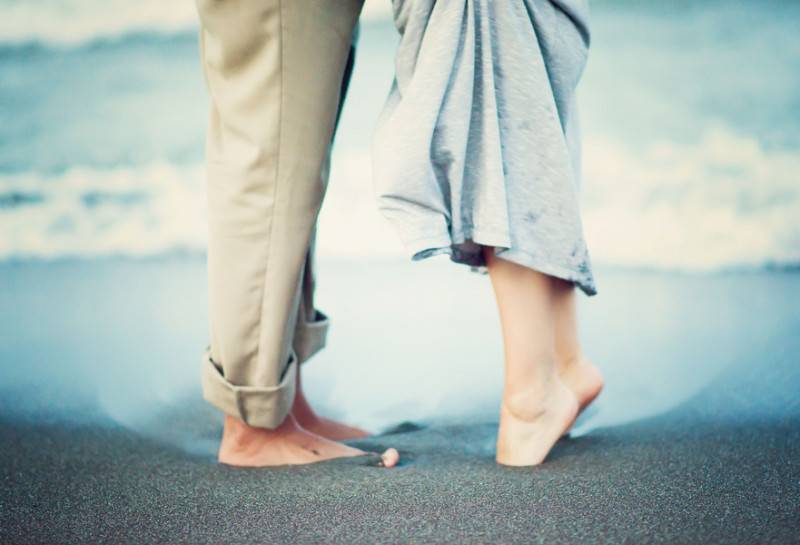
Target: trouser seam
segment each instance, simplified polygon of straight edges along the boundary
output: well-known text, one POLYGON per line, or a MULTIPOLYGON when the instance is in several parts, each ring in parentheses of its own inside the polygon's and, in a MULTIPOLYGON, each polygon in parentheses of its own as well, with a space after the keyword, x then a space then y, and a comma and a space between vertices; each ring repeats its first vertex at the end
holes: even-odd
MULTIPOLYGON (((278 199, 280 182, 280 169, 282 157, 282 146, 284 129, 283 124, 284 112, 285 80, 284 73, 285 55, 284 38, 285 34, 283 9, 284 5, 283 0, 278 0, 279 35, 277 41, 279 49, 279 59, 278 76, 280 80, 279 87, 278 128, 277 144, 272 201, 273 205, 273 212, 270 218, 269 231, 267 235, 267 246, 266 259, 261 287, 261 302, 259 306, 258 341, 255 357, 256 362, 260 361, 260 356, 262 348, 262 327, 264 308, 266 301, 266 287, 273 247, 274 237, 274 228, 276 221, 276 216, 279 212, 279 203, 278 199)), ((281 378, 285 373, 288 365, 284 363, 281 378)))

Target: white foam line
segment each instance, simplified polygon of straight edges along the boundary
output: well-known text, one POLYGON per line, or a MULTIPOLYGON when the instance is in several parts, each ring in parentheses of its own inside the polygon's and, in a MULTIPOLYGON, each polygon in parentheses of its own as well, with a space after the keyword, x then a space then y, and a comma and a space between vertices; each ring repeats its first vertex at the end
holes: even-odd
MULTIPOLYGON (((659 142, 639 152, 608 138, 589 135, 585 143, 585 172, 582 197, 584 226, 592 259, 596 264, 695 271, 800 263, 800 183, 800 156, 790 150, 766 150, 753 139, 718 127, 692 143, 659 142)), ((0 177, 0 199, 6 203, 0 210, 0 258, 124 255, 141 256, 180 250, 204 251, 206 242, 206 203, 203 165, 154 164, 106 170, 77 167, 58 175, 25 174, 0 177)), ((319 223, 317 248, 321 255, 351 258, 407 258, 396 235, 375 207, 368 150, 340 151, 334 157, 331 179, 319 223)))

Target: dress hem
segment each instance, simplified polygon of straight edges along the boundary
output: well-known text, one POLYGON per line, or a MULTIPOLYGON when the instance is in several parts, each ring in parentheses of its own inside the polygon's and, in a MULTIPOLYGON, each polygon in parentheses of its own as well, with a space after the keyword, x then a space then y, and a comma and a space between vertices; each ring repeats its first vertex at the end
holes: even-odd
POLYGON ((469 231, 469 236, 465 235, 452 237, 446 234, 419 237, 408 240, 405 244, 407 250, 411 255, 412 261, 420 261, 438 255, 449 255, 452 262, 470 266, 474 272, 486 273, 486 264, 480 252, 467 252, 458 249, 458 245, 468 243, 487 246, 494 246, 496 256, 537 271, 573 283, 589 297, 597 294, 595 283, 591 274, 584 274, 572 268, 555 265, 545 262, 539 258, 512 246, 507 235, 473 229, 469 231))

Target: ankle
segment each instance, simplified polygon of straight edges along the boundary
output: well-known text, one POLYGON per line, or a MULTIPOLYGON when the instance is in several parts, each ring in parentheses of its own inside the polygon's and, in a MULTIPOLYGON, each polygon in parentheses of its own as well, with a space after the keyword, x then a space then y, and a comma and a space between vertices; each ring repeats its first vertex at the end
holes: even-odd
POLYGON ((569 372, 581 368, 584 363, 584 358, 582 353, 578 351, 571 352, 557 355, 556 359, 557 359, 558 368, 560 373, 569 372))
POLYGON ((320 419, 306 398, 302 387, 302 383, 298 372, 298 377, 294 399, 290 413, 297 421, 303 427, 313 424, 319 421, 320 419))
POLYGON ((559 377, 553 376, 533 385, 506 385, 504 390, 502 404, 505 411, 515 418, 526 421, 532 421, 541 417, 548 409, 553 389, 559 385, 559 377))
POLYGON ((296 400, 291 409, 290 413, 297 423, 303 427, 307 427, 319 422, 320 418, 309 404, 304 399, 299 402, 296 400))

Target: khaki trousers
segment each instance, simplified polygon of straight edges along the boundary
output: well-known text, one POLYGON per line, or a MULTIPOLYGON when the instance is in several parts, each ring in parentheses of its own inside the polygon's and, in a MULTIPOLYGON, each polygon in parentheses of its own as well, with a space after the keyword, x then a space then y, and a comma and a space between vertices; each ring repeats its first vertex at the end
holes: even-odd
POLYGON ((201 56, 210 97, 210 112, 206 151, 209 222, 208 256, 210 344, 203 357, 202 385, 205 399, 226 413, 257 427, 276 428, 292 408, 298 366, 324 346, 329 323, 328 317, 314 307, 313 243, 317 218, 326 187, 330 147, 349 70, 352 36, 364 0, 196 0, 201 21, 201 56))

